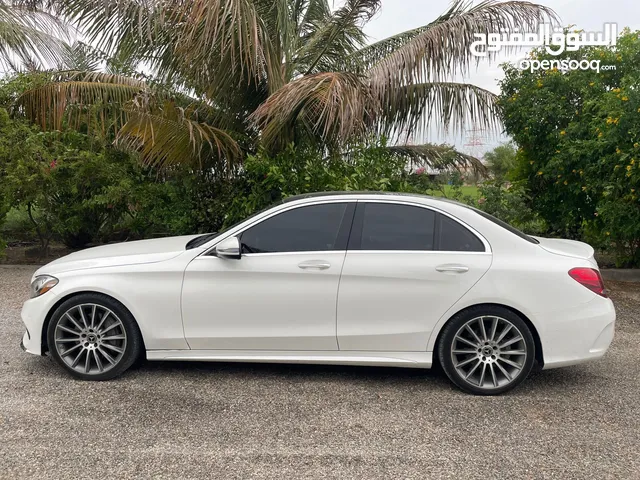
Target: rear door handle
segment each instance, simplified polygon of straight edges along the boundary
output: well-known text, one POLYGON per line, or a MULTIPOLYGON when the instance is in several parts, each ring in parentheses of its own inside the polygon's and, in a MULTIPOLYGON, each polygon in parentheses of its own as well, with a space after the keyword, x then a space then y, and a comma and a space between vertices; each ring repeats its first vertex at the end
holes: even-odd
POLYGON ((464 265, 454 264, 446 264, 435 267, 436 271, 443 273, 465 273, 469 271, 469 267, 464 265))
POLYGON ((303 269, 307 269, 324 270, 330 268, 331 264, 328 262, 320 260, 309 260, 311 261, 306 261, 299 264, 298 265, 299 268, 303 269))

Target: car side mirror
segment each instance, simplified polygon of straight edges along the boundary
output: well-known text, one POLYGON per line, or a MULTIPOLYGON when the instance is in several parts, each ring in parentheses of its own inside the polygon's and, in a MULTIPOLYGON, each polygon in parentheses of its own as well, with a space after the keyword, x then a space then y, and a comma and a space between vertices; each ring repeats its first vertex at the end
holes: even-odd
POLYGON ((231 259, 241 259, 241 249, 240 240, 236 236, 232 236, 225 239, 218 244, 215 248, 215 253, 218 257, 222 258, 231 259))

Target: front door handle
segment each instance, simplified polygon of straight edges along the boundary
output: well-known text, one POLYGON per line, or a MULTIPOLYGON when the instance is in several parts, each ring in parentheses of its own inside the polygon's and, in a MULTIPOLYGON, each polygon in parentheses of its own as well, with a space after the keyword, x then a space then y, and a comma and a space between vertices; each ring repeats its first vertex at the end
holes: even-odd
POLYGON ((469 271, 469 267, 464 265, 454 264, 443 264, 445 265, 440 265, 435 268, 437 272, 446 273, 465 273, 469 271))
POLYGON ((309 260, 311 261, 306 261, 299 264, 298 265, 299 268, 303 269, 307 269, 324 270, 330 268, 331 264, 328 262, 320 260, 309 260))

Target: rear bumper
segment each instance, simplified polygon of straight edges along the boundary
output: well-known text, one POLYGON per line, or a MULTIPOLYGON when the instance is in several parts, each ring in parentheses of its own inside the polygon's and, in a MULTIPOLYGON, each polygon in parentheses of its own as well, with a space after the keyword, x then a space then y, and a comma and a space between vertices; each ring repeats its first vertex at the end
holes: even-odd
POLYGON ((548 369, 577 364, 602 357, 608 349, 613 339, 614 335, 616 315, 612 300, 599 297, 583 305, 566 310, 544 314, 543 328, 539 330, 544 359, 544 369, 548 369))

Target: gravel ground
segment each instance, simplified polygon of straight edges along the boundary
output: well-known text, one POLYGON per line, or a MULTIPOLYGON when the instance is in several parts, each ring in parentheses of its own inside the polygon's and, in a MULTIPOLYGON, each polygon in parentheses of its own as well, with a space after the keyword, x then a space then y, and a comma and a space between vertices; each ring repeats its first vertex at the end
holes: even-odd
POLYGON ((640 479, 640 284, 608 282, 619 316, 615 341, 605 358, 597 362, 536 374, 510 395, 487 398, 468 396, 451 387, 441 374, 416 370, 347 367, 166 363, 146 363, 113 382, 100 383, 72 381, 49 359, 23 354, 18 346, 23 330, 19 314, 33 267, 0 267, 0 478, 248 478, 557 478, 640 479))

